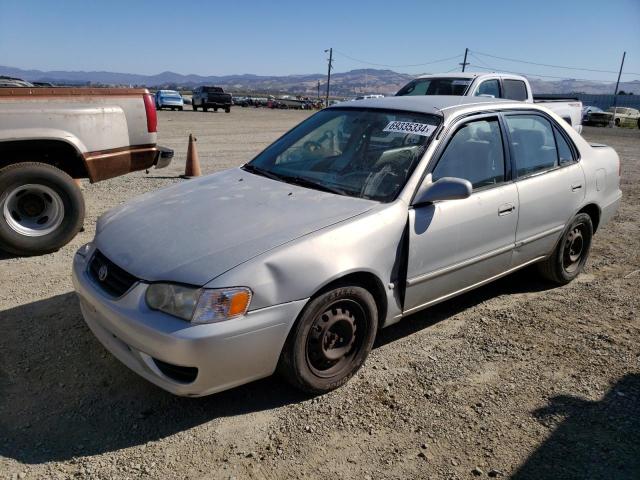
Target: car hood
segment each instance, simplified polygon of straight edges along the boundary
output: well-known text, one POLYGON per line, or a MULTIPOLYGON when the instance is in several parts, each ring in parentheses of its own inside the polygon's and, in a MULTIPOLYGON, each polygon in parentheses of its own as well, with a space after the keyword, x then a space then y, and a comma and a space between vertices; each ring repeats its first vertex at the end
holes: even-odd
POLYGON ((237 168, 185 182, 141 196, 122 206, 108 212, 98 220, 95 246, 113 262, 133 275, 145 281, 171 281, 201 286, 230 269, 260 254, 305 235, 363 213, 372 208, 376 202, 309 189, 273 180, 237 168))

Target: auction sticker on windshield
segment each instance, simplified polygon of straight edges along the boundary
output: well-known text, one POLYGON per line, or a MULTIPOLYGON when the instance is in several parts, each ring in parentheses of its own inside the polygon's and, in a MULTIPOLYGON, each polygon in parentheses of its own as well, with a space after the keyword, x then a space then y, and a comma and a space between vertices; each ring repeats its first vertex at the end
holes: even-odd
POLYGON ((411 122, 391 121, 383 130, 385 132, 402 133, 419 135, 427 137, 431 135, 436 128, 436 126, 428 124, 419 123, 411 122))

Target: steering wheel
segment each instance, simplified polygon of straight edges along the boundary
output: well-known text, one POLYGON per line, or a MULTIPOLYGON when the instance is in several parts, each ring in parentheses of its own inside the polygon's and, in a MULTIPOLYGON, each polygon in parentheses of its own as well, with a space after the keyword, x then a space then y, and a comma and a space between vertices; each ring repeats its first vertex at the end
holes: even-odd
POLYGON ((315 141, 307 141, 303 144, 303 148, 307 151, 310 152, 314 152, 318 150, 323 149, 322 148, 321 144, 315 141))

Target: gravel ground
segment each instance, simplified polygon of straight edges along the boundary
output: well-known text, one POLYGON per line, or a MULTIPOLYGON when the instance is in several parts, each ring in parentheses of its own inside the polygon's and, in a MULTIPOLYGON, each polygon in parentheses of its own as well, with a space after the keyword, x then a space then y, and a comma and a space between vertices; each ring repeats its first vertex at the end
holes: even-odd
POLYGON ((177 398, 140 379, 106 352, 84 325, 68 274, 74 250, 93 237, 96 218, 108 209, 146 191, 177 182, 184 164, 188 133, 194 133, 205 174, 243 163, 308 114, 301 112, 237 108, 230 113, 160 112, 159 143, 176 149, 176 158, 169 169, 142 172, 84 187, 88 214, 84 232, 61 251, 43 257, 13 258, 0 253, 0 477, 15 478, 413 478, 566 478, 639 479, 640 473, 640 131, 586 128, 587 139, 615 146, 622 159, 624 202, 615 220, 597 233, 587 269, 572 285, 552 289, 527 270, 413 316, 383 331, 365 367, 344 388, 313 400, 301 395, 274 377, 202 399, 177 398))

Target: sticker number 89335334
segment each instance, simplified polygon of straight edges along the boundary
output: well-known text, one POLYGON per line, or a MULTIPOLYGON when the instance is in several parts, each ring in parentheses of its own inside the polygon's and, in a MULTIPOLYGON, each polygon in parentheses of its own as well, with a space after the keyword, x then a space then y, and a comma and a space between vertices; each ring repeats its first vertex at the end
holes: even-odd
POLYGON ((409 134, 413 134, 427 137, 431 135, 436 128, 436 126, 428 124, 410 122, 392 121, 382 130, 385 132, 400 133, 409 134))

